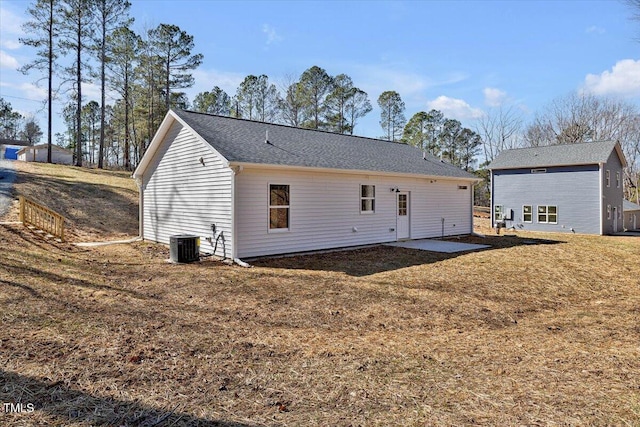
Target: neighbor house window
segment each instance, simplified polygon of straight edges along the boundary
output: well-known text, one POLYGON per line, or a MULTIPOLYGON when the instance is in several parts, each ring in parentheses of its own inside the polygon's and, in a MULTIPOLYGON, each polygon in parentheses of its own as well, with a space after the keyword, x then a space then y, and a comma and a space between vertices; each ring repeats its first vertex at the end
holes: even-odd
POLYGON ((494 220, 497 221, 502 221, 504 218, 504 206, 502 205, 495 205, 494 210, 494 220))
POLYGON ((285 230, 289 229, 290 205, 290 185, 278 185, 270 184, 269 207, 269 230, 285 230))
POLYGON ((361 198, 361 213, 375 213, 375 185, 361 185, 360 200, 361 198))
POLYGON ((611 205, 607 205, 607 219, 611 220, 611 205))
POLYGON ((544 223, 557 224, 557 206, 538 206, 538 223, 544 223))
POLYGON ((545 173, 547 172, 546 168, 540 168, 536 169, 531 169, 531 173, 533 174, 538 173, 545 173))
POLYGON ((523 221, 527 223, 531 223, 532 221, 532 206, 530 205, 524 205, 523 208, 523 221))
POLYGON ((606 170, 605 175, 605 181, 606 187, 610 187, 610 170, 606 170))
POLYGON ((620 188, 621 176, 619 171, 617 172, 616 173, 616 187, 619 188, 620 188))

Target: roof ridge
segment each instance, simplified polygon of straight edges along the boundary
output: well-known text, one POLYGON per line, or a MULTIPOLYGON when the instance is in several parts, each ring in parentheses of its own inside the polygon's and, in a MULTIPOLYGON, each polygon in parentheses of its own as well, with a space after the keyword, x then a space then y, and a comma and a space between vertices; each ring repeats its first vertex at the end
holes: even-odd
POLYGON ((506 149, 501 151, 511 151, 524 150, 541 149, 558 147, 571 146, 577 146, 597 144, 610 143, 617 143, 618 141, 608 139, 606 140, 590 141, 574 143, 564 143, 558 144, 537 146, 525 147, 519 147, 506 149))
POLYGON ((271 125, 291 129, 296 129, 315 132, 339 136, 358 138, 387 143, 411 146, 410 144, 400 141, 393 141, 352 134, 345 134, 319 129, 314 129, 278 123, 266 122, 222 115, 182 109, 174 109, 174 111, 180 111, 188 113, 198 114, 208 116, 247 122, 250 123, 271 125))

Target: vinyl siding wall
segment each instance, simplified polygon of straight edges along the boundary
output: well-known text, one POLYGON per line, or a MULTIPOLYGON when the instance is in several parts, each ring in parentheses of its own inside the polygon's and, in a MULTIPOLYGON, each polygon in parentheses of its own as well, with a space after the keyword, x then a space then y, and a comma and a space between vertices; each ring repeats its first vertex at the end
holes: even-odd
POLYGON ((471 182, 409 178, 382 177, 344 173, 286 171, 273 169, 245 168, 236 178, 237 245, 239 258, 396 241, 396 193, 389 190, 394 187, 409 192, 410 208, 410 239, 441 236, 442 231, 441 218, 445 218, 445 236, 472 233, 471 182), (290 185, 290 227, 288 231, 269 232, 268 201, 270 184, 290 185), (360 213, 360 185, 375 185, 375 214, 360 213), (467 189, 459 190, 458 185, 466 185, 467 189))
POLYGON ((170 236, 178 234, 193 234, 201 237, 201 252, 213 252, 214 243, 205 239, 212 236, 211 224, 215 224, 217 231, 216 238, 223 232, 224 244, 218 239, 217 255, 231 257, 232 253, 232 170, 224 165, 223 161, 210 146, 197 139, 188 129, 175 122, 167 134, 147 170, 150 176, 144 176, 143 227, 143 237, 148 240, 169 244, 170 236), (202 156, 204 165, 199 161, 202 156))
POLYGON ((546 173, 531 173, 531 169, 497 170, 493 171, 492 192, 493 196, 492 219, 495 205, 503 205, 505 209, 513 209, 513 216, 511 221, 506 221, 507 228, 513 226, 519 229, 539 231, 562 232, 570 232, 572 228, 576 233, 595 234, 600 234, 600 175, 598 165, 546 168, 546 173), (557 206, 558 212, 558 224, 537 223, 537 207, 545 205, 557 206), (531 205, 533 212, 532 223, 523 222, 523 205, 531 205))
POLYGON ((607 161, 603 166, 603 178, 602 191, 603 195, 602 202, 602 212, 603 230, 604 234, 611 234, 623 230, 623 182, 624 176, 622 172, 622 165, 616 151, 614 150, 607 161), (613 208, 616 207, 618 215, 617 224, 617 231, 614 227, 614 221, 613 208), (610 170, 610 186, 606 187, 606 170, 610 170), (611 205, 611 218, 607 219, 607 205, 611 205), (616 173, 620 173, 620 188, 616 184, 616 173))

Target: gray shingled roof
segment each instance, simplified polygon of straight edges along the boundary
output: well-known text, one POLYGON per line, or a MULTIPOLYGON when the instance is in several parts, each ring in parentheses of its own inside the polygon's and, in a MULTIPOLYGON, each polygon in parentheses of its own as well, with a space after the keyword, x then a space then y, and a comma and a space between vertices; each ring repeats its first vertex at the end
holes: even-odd
POLYGON ((433 156, 427 154, 427 160, 423 159, 423 153, 418 149, 409 145, 374 139, 292 127, 212 115, 187 111, 173 110, 181 119, 230 162, 292 166, 409 174, 475 179, 470 173, 444 162, 433 156), (264 143, 267 130, 269 143, 264 143))
POLYGON ((578 165, 584 165, 605 163, 608 159, 615 147, 616 141, 604 141, 602 142, 594 142, 526 148, 505 150, 500 153, 488 167, 490 169, 510 169, 578 165))
POLYGON ((637 204, 627 200, 624 200, 623 203, 623 211, 633 211, 640 210, 640 205, 637 204))

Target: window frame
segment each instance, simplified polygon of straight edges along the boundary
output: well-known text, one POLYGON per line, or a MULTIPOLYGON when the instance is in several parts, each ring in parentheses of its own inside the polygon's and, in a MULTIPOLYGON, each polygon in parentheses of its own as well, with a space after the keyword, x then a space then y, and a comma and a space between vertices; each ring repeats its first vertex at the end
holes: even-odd
POLYGON ((291 229, 291 188, 290 184, 282 184, 268 183, 268 198, 267 202, 268 207, 267 222, 267 229, 269 233, 276 233, 289 232, 291 229), (288 203, 287 205, 272 205, 271 202, 272 186, 282 186, 286 187, 288 203), (271 218, 271 214, 273 209, 283 210, 286 209, 287 213, 287 228, 272 228, 271 218))
POLYGON ((505 217, 505 210, 504 205, 494 205, 494 209, 493 213, 494 221, 503 221, 505 217))
POLYGON ((605 183, 607 188, 611 187, 610 186, 610 170, 606 170, 605 173, 605 183))
POLYGON ((360 214, 370 215, 375 214, 376 210, 376 186, 372 184, 360 184, 359 191, 360 209, 360 214), (371 196, 364 196, 363 189, 366 187, 372 187, 373 195, 371 196), (371 209, 363 210, 363 201, 371 201, 371 209))
POLYGON ((523 222, 526 223, 533 223, 533 205, 523 205, 522 210, 522 214, 523 222), (529 212, 527 213, 525 209, 525 208, 529 207, 529 212), (526 216, 529 215, 529 220, 526 219, 526 216))
POLYGON ((611 212, 611 205, 609 204, 606 209, 607 211, 607 220, 611 220, 612 215, 611 212))
POLYGON ((616 188, 620 188, 621 182, 621 175, 620 171, 616 171, 616 188))
POLYGON ((536 219, 537 217, 537 223, 544 224, 558 224, 558 205, 538 205, 537 208, 536 219), (551 215, 555 217, 555 221, 551 221, 550 219, 551 215), (540 219, 542 215, 545 216, 546 219, 543 221, 540 219), (554 212, 552 214, 550 208, 554 208, 554 212), (545 211, 541 211, 542 208, 545 211))

